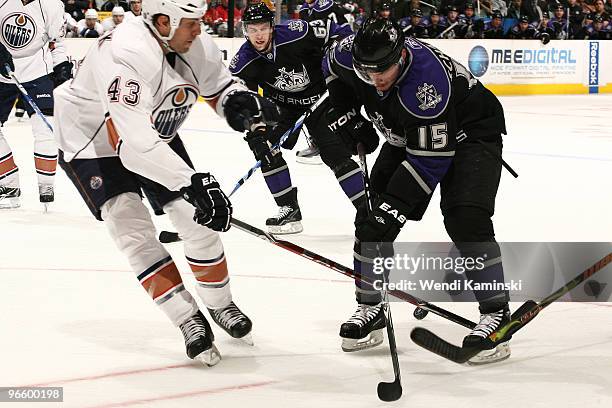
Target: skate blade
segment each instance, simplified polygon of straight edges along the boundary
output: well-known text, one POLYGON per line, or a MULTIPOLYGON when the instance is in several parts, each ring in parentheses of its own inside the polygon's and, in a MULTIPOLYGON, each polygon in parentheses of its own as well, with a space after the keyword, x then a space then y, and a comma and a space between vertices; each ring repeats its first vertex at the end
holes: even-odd
POLYGON ((321 165, 324 163, 323 162, 319 155, 314 155, 316 156, 296 156, 296 162, 301 164, 314 165, 321 165))
POLYGON ((20 206, 20 201, 19 197, 13 197, 11 198, 6 198, 0 199, 0 209, 8 209, 19 208, 20 206))
POLYGON ((379 329, 373 331, 367 336, 361 339, 356 339, 342 338, 342 350, 345 352, 352 352, 359 351, 375 347, 382 344, 384 338, 383 333, 383 329, 379 329))
POLYGON ((43 213, 48 213, 49 209, 49 203, 42 203, 43 205, 43 213))
POLYGON ((213 344, 211 348, 201 353, 194 357, 194 359, 209 367, 216 365, 221 360, 221 356, 218 350, 214 344, 213 344))
POLYGON ((486 350, 482 351, 475 356, 468 360, 468 365, 481 365, 493 363, 498 362, 505 360, 509 358, 511 354, 510 346, 509 345, 509 341, 506 341, 497 345, 496 347, 490 350, 486 350))
POLYGON ((277 226, 268 226, 269 233, 278 235, 291 234, 299 233, 303 231, 303 227, 300 221, 291 222, 283 225, 277 226))
POLYGON ((254 346, 254 344, 251 333, 247 333, 246 335, 238 339, 241 341, 250 346, 254 346))

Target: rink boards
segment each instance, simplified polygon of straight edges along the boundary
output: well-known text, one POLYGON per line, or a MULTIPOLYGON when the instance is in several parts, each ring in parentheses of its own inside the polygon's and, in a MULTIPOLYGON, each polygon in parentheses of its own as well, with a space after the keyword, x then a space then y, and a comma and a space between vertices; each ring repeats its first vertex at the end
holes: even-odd
MULTIPOLYGON (((467 68, 492 91, 498 95, 567 94, 612 93, 612 41, 552 41, 545 45, 536 40, 455 40, 426 40, 430 43, 460 62, 467 68)), ((73 60, 78 61, 83 58, 91 44, 95 43, 96 39, 66 39, 68 53, 73 60)), ((245 40, 241 38, 214 38, 221 51, 223 60, 228 63, 245 40)))

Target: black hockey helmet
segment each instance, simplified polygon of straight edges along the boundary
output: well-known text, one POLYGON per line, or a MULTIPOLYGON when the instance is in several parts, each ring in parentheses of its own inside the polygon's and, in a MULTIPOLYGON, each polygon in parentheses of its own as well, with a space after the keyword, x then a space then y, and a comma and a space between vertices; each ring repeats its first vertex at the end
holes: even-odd
POLYGON ((386 70, 394 64, 401 63, 401 56, 405 38, 402 29, 393 20, 370 18, 362 26, 355 35, 352 48, 353 65, 358 76, 366 83, 373 84, 367 72, 382 72, 386 70))
POLYGON ((268 22, 272 25, 275 17, 274 13, 265 3, 261 2, 249 5, 245 10, 242 16, 242 21, 244 25, 252 23, 268 22))

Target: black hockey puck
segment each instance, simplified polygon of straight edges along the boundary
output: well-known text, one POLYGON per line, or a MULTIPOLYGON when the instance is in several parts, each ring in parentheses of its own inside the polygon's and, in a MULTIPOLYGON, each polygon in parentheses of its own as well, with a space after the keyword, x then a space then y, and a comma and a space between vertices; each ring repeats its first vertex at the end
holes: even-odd
POLYGON ((422 307, 418 307, 414 310, 413 314, 414 316, 417 320, 421 320, 425 318, 429 312, 427 310, 420 308, 422 307))

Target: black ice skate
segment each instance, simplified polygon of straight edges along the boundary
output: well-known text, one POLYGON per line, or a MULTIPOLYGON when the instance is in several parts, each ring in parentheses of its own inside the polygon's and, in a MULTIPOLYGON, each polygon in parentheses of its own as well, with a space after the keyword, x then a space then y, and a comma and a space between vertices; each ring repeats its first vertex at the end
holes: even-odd
POLYGON ((0 209, 5 209, 16 208, 20 207, 20 198, 21 193, 19 188, 8 187, 4 186, 0 186, 0 209))
POLYGON ((199 310, 195 315, 183 322, 179 327, 184 336, 186 348, 186 352, 189 358, 197 360, 210 367, 215 365, 221 360, 221 356, 218 350, 214 344, 214 335, 208 322, 202 313, 199 310))
POLYGON ((18 120, 20 122, 24 121, 25 119, 24 120, 25 109, 17 107, 15 109, 15 116, 18 120))
POLYGON ((379 345, 383 342, 383 336, 382 329, 387 325, 381 303, 374 306, 363 304, 359 304, 357 309, 348 321, 342 324, 340 328, 340 337, 342 337, 342 350, 346 352, 357 351, 375 347, 379 345))
POLYGON ((209 312, 214 322, 229 334, 231 337, 239 339, 250 345, 253 345, 253 341, 251 336, 252 322, 232 301, 228 306, 220 309, 208 309, 209 312))
POLYGON ((303 231, 303 227, 301 223, 302 218, 299 206, 296 201, 290 205, 279 207, 279 212, 275 217, 267 218, 266 223, 268 230, 271 234, 289 234, 298 233, 303 231))
POLYGON ((43 204, 44 208, 44 212, 47 212, 49 203, 54 202, 54 186, 50 184, 39 184, 39 201, 43 204))
POLYGON ((489 338, 489 335, 510 321, 510 312, 507 304, 504 308, 496 312, 485 314, 481 314, 479 322, 469 335, 464 338, 463 343, 463 348, 479 348, 483 350, 469 360, 468 364, 478 365, 479 364, 486 364, 504 360, 510 357, 511 352, 509 344, 509 338, 503 338, 500 342, 495 342, 489 338))

